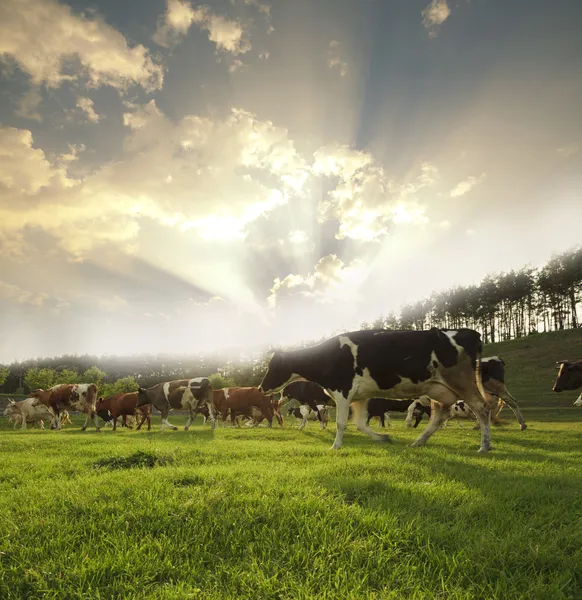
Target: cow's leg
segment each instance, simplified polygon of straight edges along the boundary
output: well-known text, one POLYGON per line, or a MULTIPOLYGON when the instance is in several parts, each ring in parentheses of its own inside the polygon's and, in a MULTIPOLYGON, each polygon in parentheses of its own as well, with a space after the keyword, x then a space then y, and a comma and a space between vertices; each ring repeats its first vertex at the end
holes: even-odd
POLYGON ((177 430, 179 428, 169 423, 169 422, 167 418, 169 413, 169 407, 165 407, 161 412, 162 419, 160 420, 162 421, 161 430, 162 432, 167 427, 173 430, 177 430))
MULTIPOLYGON (((212 428, 213 430, 216 426, 217 414, 214 407, 213 401, 207 401, 206 404, 209 413, 209 417, 211 420, 212 428)), ((207 419, 208 418, 204 417, 204 424, 206 424, 207 419)))
POLYGON ((21 429, 26 430, 26 419, 24 415, 23 414, 22 420, 21 429))
POLYGON ((320 428, 323 429, 323 420, 321 416, 320 412, 316 403, 313 399, 310 399, 306 401, 307 406, 316 413, 317 418, 320 424, 320 428))
POLYGON ((501 399, 507 404, 514 414, 520 426, 520 430, 526 430, 527 426, 520 411, 519 407, 514 397, 508 392, 501 394, 501 399))
MULTIPOLYGON (((389 435, 377 433, 367 425, 366 416, 368 413, 365 401, 357 401, 353 403, 354 411, 354 420, 358 430, 369 435, 373 439, 377 441, 388 442, 392 441, 389 435)), ((384 423, 383 413, 380 418, 382 423, 384 423)))
POLYGON ((300 430, 305 428, 307 421, 307 417, 306 415, 302 415, 302 421, 298 429, 300 429, 300 430))
POLYGON ((188 420, 184 428, 184 429, 186 432, 189 428, 191 424, 194 417, 194 410, 196 410, 192 407, 190 407, 189 416, 188 420))
POLYGON ((118 417, 115 413, 115 415, 112 415, 113 427, 113 431, 115 432, 117 428, 117 421, 118 417))
POLYGON ((82 428, 82 431, 85 431, 87 428, 92 415, 91 411, 87 409, 86 414, 85 422, 82 428))
POLYGON ((423 446, 431 435, 445 423, 448 418, 448 409, 444 408, 437 402, 431 402, 431 413, 428 424, 419 437, 413 442, 412 446, 415 447, 423 446))
POLYGON ((406 427, 408 428, 412 427, 412 422, 414 418, 414 411, 416 404, 416 402, 412 402, 414 403, 411 403, 407 410, 407 414, 405 422, 406 423, 406 427))
POLYGON ((491 431, 490 427, 491 415, 491 405, 476 391, 472 394, 467 394, 466 402, 475 415, 479 423, 481 431, 481 445, 478 453, 486 453, 492 449, 491 442, 491 431))
POLYGON ((44 421, 42 420, 40 420, 40 429, 43 430, 44 430, 44 421))
POLYGON ((346 427, 349 414, 350 404, 349 400, 338 392, 332 393, 336 404, 336 436, 331 449, 338 449, 341 447, 343 440, 343 435, 346 427))
MULTIPOLYGON (((380 416, 379 414, 379 420, 382 428, 385 428, 385 416, 383 412, 380 416)), ((368 422, 366 422, 366 425, 368 425, 368 422)))

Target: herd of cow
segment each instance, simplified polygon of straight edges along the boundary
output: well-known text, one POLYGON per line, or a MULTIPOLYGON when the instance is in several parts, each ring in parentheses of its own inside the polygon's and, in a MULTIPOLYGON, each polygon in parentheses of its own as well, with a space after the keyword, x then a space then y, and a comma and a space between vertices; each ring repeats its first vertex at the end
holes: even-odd
MULTIPOLYGON (((28 423, 50 421, 52 429, 61 429, 70 409, 85 413, 84 431, 92 418, 98 431, 100 418, 116 427, 119 416, 125 426, 134 418, 139 430, 146 421, 150 430, 152 407, 161 413, 161 429, 178 429, 167 420, 172 409, 188 410, 187 430, 196 414, 201 414, 215 426, 219 415, 224 426, 229 415, 233 426, 242 417, 248 419, 247 425, 257 425, 265 419, 271 428, 274 416, 283 425, 282 408, 288 402, 287 414, 301 419, 301 429, 308 420, 318 420, 324 429, 330 417, 328 407, 335 406, 337 429, 332 449, 340 449, 348 417, 353 417, 359 430, 380 441, 391 441, 388 435, 378 433, 369 427, 370 418, 379 417, 383 428, 389 412, 407 412, 406 425, 417 427, 425 413, 429 416, 428 425, 412 445, 422 446, 434 432, 453 418, 472 418, 481 432, 480 453, 491 450, 490 422, 499 422, 499 413, 506 404, 512 410, 522 430, 527 427, 517 403, 505 386, 505 362, 499 357, 482 357, 482 344, 479 332, 469 329, 432 329, 425 331, 364 330, 337 335, 313 347, 292 351, 274 351, 259 387, 231 387, 213 390, 208 376, 165 382, 129 393, 99 398, 96 384, 61 384, 46 390, 38 389, 22 402, 11 401, 4 414, 24 429, 28 423)), ((553 392, 582 388, 582 362, 560 361, 553 392)), ((582 406, 582 393, 574 405, 582 406)))

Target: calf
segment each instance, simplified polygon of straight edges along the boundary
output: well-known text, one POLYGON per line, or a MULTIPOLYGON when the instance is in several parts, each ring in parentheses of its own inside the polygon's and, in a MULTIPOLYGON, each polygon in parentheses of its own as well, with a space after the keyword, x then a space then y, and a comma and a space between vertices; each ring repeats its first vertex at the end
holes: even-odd
POLYGON ((319 420, 322 425, 322 429, 326 427, 330 419, 329 411, 326 405, 321 404, 317 406, 318 411, 316 412, 307 406, 303 405, 296 407, 288 407, 288 415, 292 415, 302 420, 299 429, 305 428, 307 421, 314 421, 319 420))
MULTIPOLYGON (((258 426, 261 422, 267 418, 259 408, 252 406, 249 415, 248 411, 244 416, 248 417, 247 426, 258 426)), ((282 428, 284 423, 280 410, 284 401, 283 398, 274 399, 273 396, 268 396, 273 413, 279 424, 282 428)), ((238 414, 235 410, 235 419, 238 419, 238 414)))
POLYGON ((324 422, 320 414, 318 407, 320 405, 334 404, 333 397, 324 389, 319 385, 311 381, 296 381, 289 384, 282 390, 281 397, 282 402, 287 401, 295 400, 301 404, 310 408, 316 414, 322 429, 325 427, 324 422))
POLYGON ((39 406, 35 405, 35 398, 30 398, 16 402, 10 398, 8 405, 4 411, 4 416, 8 417, 9 422, 14 422, 14 429, 20 424, 22 429, 26 429, 27 424, 32 424, 39 423, 41 429, 44 429, 44 420, 53 421, 55 416, 53 411, 44 405, 39 406))
POLYGON ((88 425, 90 418, 94 419, 96 430, 99 431, 99 425, 95 409, 97 397, 97 386, 94 384, 59 384, 46 390, 38 389, 30 395, 35 399, 35 406, 43 404, 48 408, 52 409, 55 415, 54 424, 57 430, 61 428, 61 412, 65 409, 75 409, 86 414, 86 419, 81 431, 85 431, 88 425))
POLYGON ((97 414, 104 420, 108 420, 108 415, 113 422, 113 431, 116 431, 117 425, 117 420, 119 416, 123 416, 123 426, 127 426, 126 417, 129 415, 142 417, 137 427, 138 431, 146 420, 148 424, 148 432, 151 428, 151 405, 145 405, 138 408, 138 392, 129 392, 131 393, 117 394, 105 398, 100 397, 97 403, 97 414))
POLYGON ((415 402, 414 400, 396 400, 372 397, 367 401, 367 409, 368 417, 366 423, 368 425, 372 417, 379 417, 383 429, 385 426, 385 418, 387 417, 389 424, 389 416, 387 413, 391 411, 396 412, 407 412, 409 406, 415 402))
POLYGON ((362 330, 337 335, 313 347, 290 351, 277 351, 273 353, 260 387, 261 392, 270 393, 280 391, 294 381, 304 379, 317 383, 333 396, 337 407, 337 430, 332 449, 339 449, 342 443, 350 406, 353 402, 357 428, 377 440, 390 441, 389 436, 374 432, 366 423, 365 401, 371 397, 384 397, 414 399, 425 394, 439 402, 432 408, 430 423, 412 445, 422 446, 448 416, 440 407, 449 407, 462 398, 477 415, 481 429, 481 444, 479 452, 488 452, 491 448, 490 420, 491 408, 485 399, 480 374, 482 347, 481 336, 477 331, 462 328, 457 330, 431 328, 425 331, 362 330))
POLYGON ((191 378, 160 383, 147 389, 140 387, 137 392, 138 396, 137 408, 151 404, 161 413, 162 419, 161 431, 168 427, 174 430, 179 429, 166 420, 171 409, 189 409, 189 417, 185 427, 186 431, 190 426, 198 408, 206 403, 212 423, 212 428, 216 427, 212 400, 212 390, 209 379, 205 377, 191 378))
POLYGON ((274 412, 269 398, 256 387, 231 387, 213 391, 213 404, 215 408, 222 416, 222 422, 225 424, 228 412, 230 411, 231 423, 233 427, 235 423, 235 417, 237 413, 244 414, 250 413, 252 407, 258 408, 267 420, 269 427, 272 427, 272 421, 274 412))

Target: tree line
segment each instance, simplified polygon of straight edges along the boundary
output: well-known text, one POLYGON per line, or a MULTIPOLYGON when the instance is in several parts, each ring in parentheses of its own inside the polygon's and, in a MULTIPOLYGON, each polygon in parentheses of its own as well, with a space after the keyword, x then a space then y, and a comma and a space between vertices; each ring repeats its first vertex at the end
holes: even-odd
MULTIPOLYGON (((362 323, 361 328, 420 330, 432 327, 447 328, 470 327, 480 332, 485 343, 493 343, 536 333, 580 327, 578 311, 582 292, 582 246, 552 257, 548 263, 539 269, 528 267, 504 273, 487 275, 479 285, 458 286, 448 290, 433 293, 430 297, 402 307, 399 314, 390 313, 377 319, 372 323, 362 323)), ((0 368, 0 391, 7 393, 29 393, 32 389, 49 387, 58 383, 99 383, 102 392, 119 393, 153 385, 161 381, 186 378, 212 373, 213 383, 219 387, 226 381, 229 385, 254 386, 259 384, 266 369, 268 358, 264 353, 257 352, 237 359, 226 359, 220 355, 162 356, 158 355, 110 356, 72 355, 23 361, 0 368)), ((311 340, 294 347, 304 347, 322 340, 311 340)))

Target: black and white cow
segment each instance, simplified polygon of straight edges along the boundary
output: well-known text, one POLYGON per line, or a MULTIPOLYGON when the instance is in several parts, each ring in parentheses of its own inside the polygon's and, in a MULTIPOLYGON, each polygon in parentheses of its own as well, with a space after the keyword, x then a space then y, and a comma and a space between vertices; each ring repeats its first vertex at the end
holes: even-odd
POLYGON ((452 406, 458 399, 463 399, 475 413, 481 426, 481 441, 480 452, 487 452, 491 449, 490 428, 490 405, 485 400, 480 377, 481 338, 479 333, 470 329, 451 330, 432 328, 426 331, 363 330, 337 335, 313 347, 292 351, 275 351, 259 389, 266 393, 274 393, 300 378, 318 383, 333 396, 337 409, 337 431, 332 450, 341 447, 348 416, 350 403, 353 403, 355 420, 358 429, 377 440, 390 441, 390 437, 373 431, 366 423, 366 404, 370 396, 413 399, 425 394, 441 403, 433 408, 429 424, 413 445, 422 446, 446 418, 448 413, 439 408, 452 406))
POLYGON ((557 377, 553 386, 552 391, 557 392, 576 390, 582 387, 582 360, 576 361, 563 360, 557 362, 559 371, 557 377))
POLYGON ((299 426, 299 430, 305 428, 307 421, 314 421, 319 420, 324 430, 330 419, 329 411, 326 405, 319 404, 317 413, 306 405, 301 405, 298 407, 289 407, 287 414, 303 421, 299 426))
POLYGON ((283 402, 296 400, 300 404, 309 407, 315 414, 318 421, 319 419, 321 430, 325 425, 317 405, 328 405, 333 403, 333 399, 319 384, 309 381, 295 381, 286 386, 281 393, 281 398, 283 402))
POLYGON ((397 400, 372 397, 367 401, 367 412, 368 416, 366 421, 366 425, 369 425, 370 420, 374 417, 379 418, 382 428, 385 428, 385 419, 390 424, 389 412, 406 412, 411 404, 415 402, 415 400, 397 400))
MULTIPOLYGON (((506 403, 514 413, 522 431, 527 427, 515 398, 509 392, 505 384, 505 363, 501 357, 495 356, 492 357, 482 357, 481 362, 481 379, 485 392, 485 398, 492 406, 492 421, 498 424, 503 422, 496 417, 506 403)), ((416 418, 415 428, 422 419, 423 413, 430 415, 430 398, 419 398, 408 411, 407 426, 412 427, 412 419, 416 418)), ((472 413, 459 400, 457 404, 457 410, 450 413, 452 418, 462 418, 466 413, 470 419, 472 413)), ((475 428, 480 428, 477 424, 475 428)))

